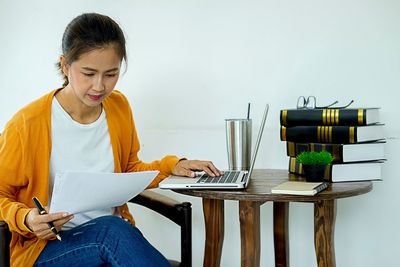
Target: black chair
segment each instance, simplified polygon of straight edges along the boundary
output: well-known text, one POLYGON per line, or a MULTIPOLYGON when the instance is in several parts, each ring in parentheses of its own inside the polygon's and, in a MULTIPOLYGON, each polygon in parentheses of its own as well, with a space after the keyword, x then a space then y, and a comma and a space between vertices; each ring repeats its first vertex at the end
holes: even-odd
POLYGON ((3 221, 0 221, 0 266, 2 267, 6 267, 10 266, 9 246, 9 244, 11 240, 11 234, 8 229, 8 225, 3 221))
MULTIPOLYGON (((146 207, 160 214, 174 222, 176 224, 180 226, 181 230, 181 262, 170 260, 169 261, 173 267, 192 267, 192 236, 191 207, 191 203, 187 202, 180 203, 163 195, 147 190, 137 196, 129 201, 130 202, 146 207)), ((0 267, 10 267, 9 245, 11 238, 11 234, 8 229, 8 225, 4 221, 0 221, 0 267)))

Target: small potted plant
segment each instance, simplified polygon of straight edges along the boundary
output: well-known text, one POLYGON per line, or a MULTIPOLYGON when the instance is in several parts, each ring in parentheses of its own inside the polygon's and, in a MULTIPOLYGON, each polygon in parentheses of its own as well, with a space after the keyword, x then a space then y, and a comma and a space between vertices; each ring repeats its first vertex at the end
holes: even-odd
POLYGON ((296 161, 302 164, 305 178, 306 176, 306 181, 313 182, 319 182, 324 180, 324 175, 326 170, 328 166, 333 160, 332 155, 328 152, 322 151, 320 152, 303 152, 296 157, 296 161))

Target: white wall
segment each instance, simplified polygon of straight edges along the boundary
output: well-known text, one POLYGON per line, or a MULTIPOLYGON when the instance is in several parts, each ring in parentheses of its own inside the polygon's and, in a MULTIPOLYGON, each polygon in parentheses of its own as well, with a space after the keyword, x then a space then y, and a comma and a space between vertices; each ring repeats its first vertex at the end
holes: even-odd
MULTIPOLYGON (((285 144, 279 140, 279 109, 294 107, 299 95, 315 95, 322 106, 338 99, 342 105, 354 98, 356 106, 380 106, 382 122, 386 123, 387 146, 386 153, 388 160, 383 169, 384 182, 375 182, 373 191, 365 195, 338 201, 335 237, 337 265, 342 267, 365 266, 397 266, 397 259, 400 221, 398 189, 400 185, 398 174, 400 133, 398 118, 400 99, 400 2, 395 0, 351 0, 323 1, 319 0, 293 1, 252 0, 130 1, 24 1, 0 0, 0 130, 17 110, 34 99, 60 86, 62 82, 54 66, 59 56, 63 30, 71 19, 84 12, 97 12, 109 15, 119 22, 127 37, 130 66, 116 87, 125 93, 131 102, 142 146, 141 158, 146 161, 156 160, 169 153, 190 158, 212 160, 222 169, 227 167, 223 118, 245 116, 247 103, 252 101, 254 129, 258 129, 264 104, 268 102, 271 106, 268 123, 256 164, 257 168, 287 168, 285 144)), ((312 204, 291 204, 290 217, 290 262, 293 267, 316 266, 313 243, 312 204)), ((177 228, 168 228, 152 214, 144 217, 144 210, 134 207, 134 214, 139 226, 152 243, 169 258, 179 258, 177 228)), ((225 237, 221 266, 240 266, 240 246, 237 202, 226 201, 225 212, 225 237)), ((202 266, 204 239, 204 226, 200 199, 163 192, 193 203, 193 266, 202 266)), ((273 266, 272 204, 267 202, 261 208, 261 266, 273 266)))

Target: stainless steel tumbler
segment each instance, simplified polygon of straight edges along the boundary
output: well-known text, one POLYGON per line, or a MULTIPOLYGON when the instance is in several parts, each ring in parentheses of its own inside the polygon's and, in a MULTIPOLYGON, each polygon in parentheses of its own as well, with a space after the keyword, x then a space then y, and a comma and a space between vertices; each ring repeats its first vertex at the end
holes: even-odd
POLYGON ((228 160, 229 170, 249 170, 250 165, 251 153, 251 147, 252 125, 252 119, 226 119, 225 122, 226 135, 228 160))

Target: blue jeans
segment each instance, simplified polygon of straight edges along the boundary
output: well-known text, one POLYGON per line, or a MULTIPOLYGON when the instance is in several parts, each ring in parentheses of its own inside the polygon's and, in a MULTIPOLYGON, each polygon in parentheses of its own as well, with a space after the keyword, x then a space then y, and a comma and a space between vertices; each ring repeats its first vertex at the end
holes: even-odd
POLYGON ((81 266, 89 267, 94 266, 154 266, 161 267, 170 265, 164 256, 158 251, 146 240, 138 229, 119 217, 113 216, 103 216, 95 219, 69 230, 60 233, 62 241, 54 240, 49 241, 44 249, 39 256, 34 265, 38 267, 47 266, 72 266, 76 267, 81 266))

